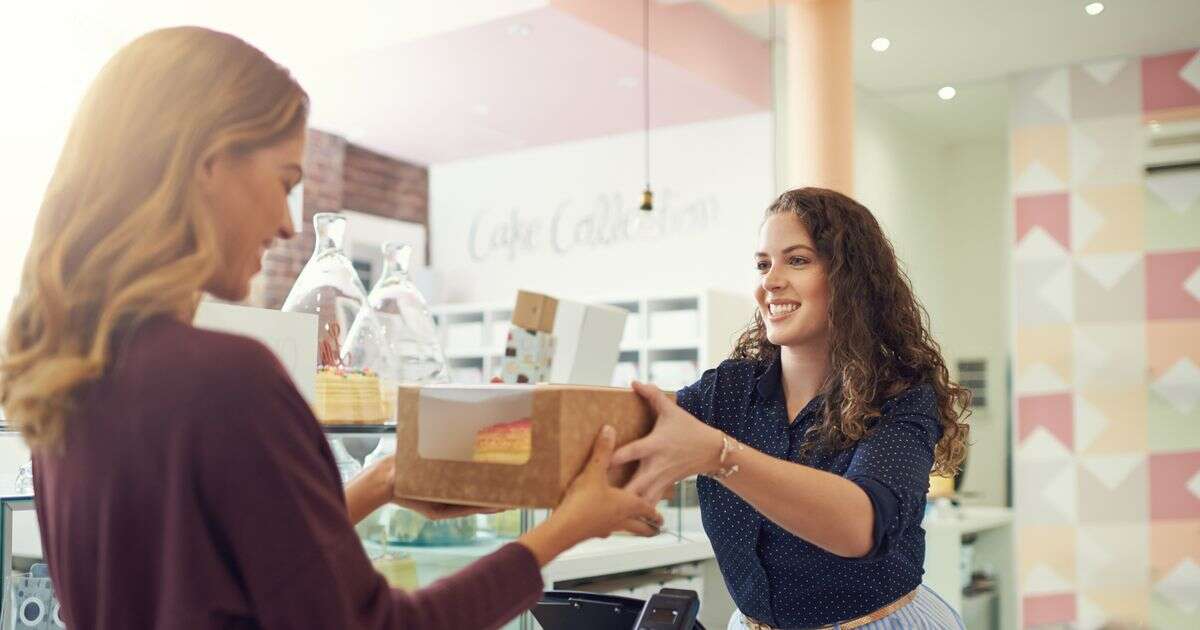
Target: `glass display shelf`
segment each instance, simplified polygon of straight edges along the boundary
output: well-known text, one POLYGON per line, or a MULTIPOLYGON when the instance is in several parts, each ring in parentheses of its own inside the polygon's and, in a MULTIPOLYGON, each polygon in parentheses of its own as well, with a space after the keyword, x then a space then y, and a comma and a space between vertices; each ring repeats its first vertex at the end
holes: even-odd
POLYGON ((0 496, 0 548, 2 555, 0 559, 0 592, 3 592, 4 579, 8 576, 13 567, 14 531, 14 523, 18 512, 30 512, 35 510, 34 497, 30 494, 6 494, 0 496))
MULTIPOLYGON (((30 494, 2 494, 0 498, 0 627, 9 628, 9 599, 8 594, 10 576, 24 573, 29 567, 15 567, 16 554, 14 552, 18 547, 15 534, 17 529, 28 529, 30 524, 25 522, 22 528, 15 527, 18 514, 35 511, 34 497, 30 494)), ((28 547, 28 541, 21 541, 23 547, 28 547)), ((36 517, 29 515, 31 520, 36 517)), ((27 552, 32 550, 23 549, 27 552)))
POLYGON ((384 424, 382 425, 322 425, 324 432, 331 435, 372 436, 392 434, 396 433, 396 424, 384 424))

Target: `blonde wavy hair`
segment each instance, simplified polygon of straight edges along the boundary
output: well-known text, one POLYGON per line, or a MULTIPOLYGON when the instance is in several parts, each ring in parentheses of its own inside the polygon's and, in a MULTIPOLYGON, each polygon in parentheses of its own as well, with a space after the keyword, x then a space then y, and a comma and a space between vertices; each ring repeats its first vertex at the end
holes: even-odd
POLYGON ((88 89, 77 112, 42 203, 20 281, 19 291, 8 319, 6 339, 0 358, 0 405, 33 449, 58 444, 66 429, 67 419, 90 385, 103 376, 123 335, 151 316, 167 315, 190 323, 203 288, 222 262, 215 224, 193 186, 198 169, 212 156, 228 152, 241 155, 301 134, 307 124, 308 96, 287 71, 254 47, 233 36, 198 27, 177 27, 150 32, 125 46, 111 58, 88 89))

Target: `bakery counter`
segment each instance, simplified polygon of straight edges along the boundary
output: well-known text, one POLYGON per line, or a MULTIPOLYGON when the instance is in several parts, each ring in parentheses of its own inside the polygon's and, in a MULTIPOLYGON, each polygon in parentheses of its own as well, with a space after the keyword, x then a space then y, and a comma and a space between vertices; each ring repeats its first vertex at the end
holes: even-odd
MULTIPOLYGON (((638 571, 652 568, 703 561, 713 558, 712 546, 706 536, 697 533, 681 539, 673 534, 663 534, 650 538, 621 535, 585 542, 566 552, 543 569, 544 580, 548 585, 564 581, 638 571)), ((498 539, 465 546, 425 547, 404 547, 403 551, 415 561, 419 582, 423 585, 450 574, 497 549, 511 540, 498 539)))
MULTIPOLYGON (((649 592, 657 592, 662 586, 688 588, 699 591, 702 603, 701 620, 709 627, 724 627, 734 609, 715 560, 711 544, 705 534, 690 532, 682 537, 670 533, 648 538, 620 535, 585 542, 566 552, 543 569, 543 577, 547 590, 559 589, 601 592, 644 598, 647 594, 636 590, 610 590, 610 586, 626 582, 648 585, 649 592)), ((423 586, 452 573, 510 541, 497 540, 475 545, 454 547, 406 547, 404 551, 411 559, 418 583, 423 586)), ((537 628, 529 614, 506 626, 505 630, 518 630, 537 628)))

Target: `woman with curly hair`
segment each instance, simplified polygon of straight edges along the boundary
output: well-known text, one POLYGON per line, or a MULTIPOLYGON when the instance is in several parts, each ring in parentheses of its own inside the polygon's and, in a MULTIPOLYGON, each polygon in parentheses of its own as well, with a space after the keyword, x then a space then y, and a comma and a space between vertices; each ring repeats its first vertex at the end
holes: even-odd
POLYGON ((965 457, 969 392, 952 382, 921 307, 879 223, 866 208, 843 194, 814 187, 785 192, 768 208, 754 259, 760 278, 755 290, 757 310, 730 357, 677 394, 677 404, 651 385, 634 384, 657 411, 658 419, 652 434, 617 451, 613 463, 641 460, 629 488, 649 499, 660 496, 673 483, 696 474, 703 521, 730 593, 738 607, 728 628, 961 628, 961 619, 935 592, 923 586, 924 534, 921 524, 930 473, 954 474, 965 457))

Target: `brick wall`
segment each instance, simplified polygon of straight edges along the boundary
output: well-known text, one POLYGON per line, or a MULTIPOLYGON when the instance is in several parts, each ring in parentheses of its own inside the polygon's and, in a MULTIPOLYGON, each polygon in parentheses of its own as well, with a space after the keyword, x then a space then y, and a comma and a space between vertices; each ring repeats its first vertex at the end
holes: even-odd
POLYGON ((343 198, 345 208, 428 225, 428 173, 426 168, 396 160, 354 145, 346 145, 344 157, 343 198))
POLYGON ((270 308, 280 308, 296 278, 311 254, 314 242, 311 220, 314 214, 327 211, 350 210, 428 225, 428 172, 425 167, 398 160, 349 143, 344 138, 317 130, 309 129, 304 161, 305 178, 303 194, 304 216, 303 229, 290 241, 277 243, 265 256, 261 274, 255 280, 249 303, 270 308))

